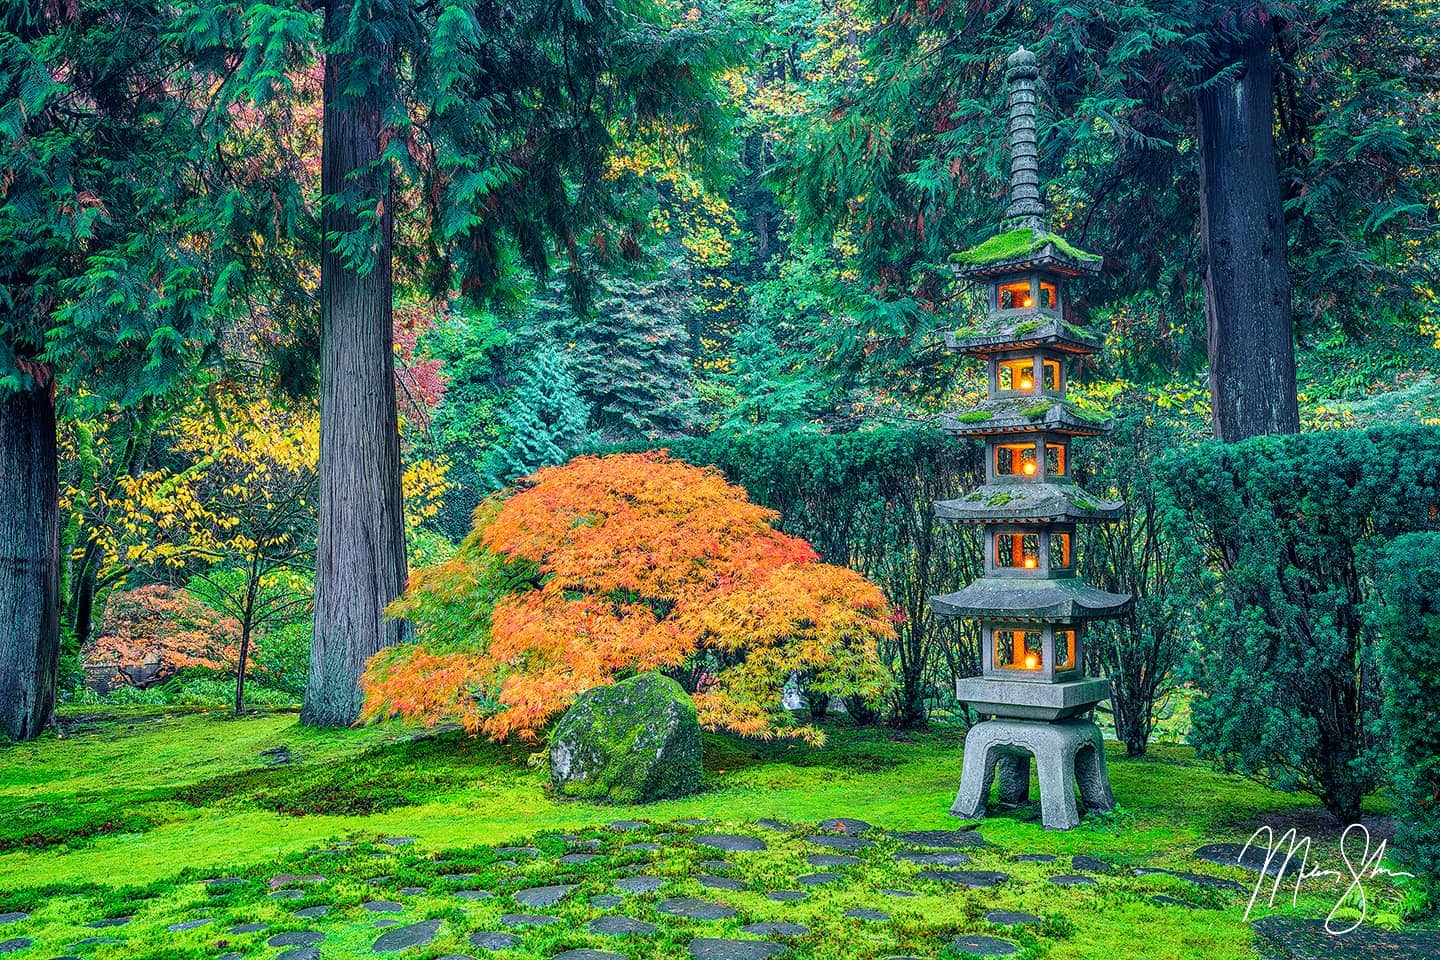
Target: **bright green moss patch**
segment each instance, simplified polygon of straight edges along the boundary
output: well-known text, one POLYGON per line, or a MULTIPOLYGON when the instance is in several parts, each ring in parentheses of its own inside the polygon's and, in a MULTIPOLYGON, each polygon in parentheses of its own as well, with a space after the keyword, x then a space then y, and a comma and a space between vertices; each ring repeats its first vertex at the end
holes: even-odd
POLYGON ((987 421, 993 417, 993 412, 985 410, 973 410, 955 415, 955 419, 959 422, 966 423, 975 423, 987 421))
POLYGON ((1021 410, 1020 415, 1025 418, 1031 420, 1038 419, 1045 416, 1056 402, 1050 399, 1043 399, 1021 410))
POLYGON ((950 259, 954 263, 966 266, 976 266, 1026 257, 1050 243, 1059 251, 1075 260, 1097 262, 1103 258, 1077 248, 1058 235, 1046 232, 1037 232, 1027 227, 1022 227, 999 234, 968 250, 953 254, 950 259))
POLYGON ((1015 496, 1008 492, 1000 492, 989 497, 986 501, 987 505, 991 507, 999 507, 1007 505, 1015 496))

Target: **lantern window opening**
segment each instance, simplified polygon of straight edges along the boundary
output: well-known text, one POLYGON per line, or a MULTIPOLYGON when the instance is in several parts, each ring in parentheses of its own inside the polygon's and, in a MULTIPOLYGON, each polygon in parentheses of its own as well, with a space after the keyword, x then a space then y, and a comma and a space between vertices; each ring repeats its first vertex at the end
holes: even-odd
POLYGON ((1050 393, 1063 394, 1063 378, 1061 362, 1057 359, 1045 358, 1043 362, 1043 390, 1050 393))
POLYGON ((1058 310, 1058 294, 1057 285, 1053 282, 1042 280, 1038 283, 1039 293, 1039 302, 1042 309, 1050 311, 1058 310))
POLYGON ((1068 445, 1060 442, 1046 442, 1045 446, 1046 460, 1046 476, 1065 476, 1068 471, 1068 445))
POLYGON ((1035 393, 1035 365, 1034 358, 1028 356, 1014 359, 998 360, 996 366, 996 393, 1016 392, 1021 393, 1035 393))
POLYGON ((996 307, 1000 310, 1026 310, 1034 308, 1035 300, 1035 295, 1030 279, 996 284, 996 307))
POLYGON ((1054 670, 1059 671, 1075 669, 1076 665, 1077 639, 1077 631, 1073 628, 1057 628, 1053 629, 1054 645, 1054 670))
POLYGON ((1049 535, 1049 566, 1053 569, 1069 569, 1073 563, 1073 547, 1072 534, 1068 532, 1052 531, 1049 535))
POLYGON ((996 444, 995 473, 1000 476, 1036 477, 1039 472, 1035 443, 1021 444, 996 444))
POLYGON ((994 561, 997 568, 1032 570, 1040 570, 1040 546, 1038 533, 1013 533, 995 533, 994 544, 994 561))
POLYGON ((996 669, 1036 672, 1044 670, 1043 631, 1015 627, 993 629, 992 633, 993 661, 996 669))

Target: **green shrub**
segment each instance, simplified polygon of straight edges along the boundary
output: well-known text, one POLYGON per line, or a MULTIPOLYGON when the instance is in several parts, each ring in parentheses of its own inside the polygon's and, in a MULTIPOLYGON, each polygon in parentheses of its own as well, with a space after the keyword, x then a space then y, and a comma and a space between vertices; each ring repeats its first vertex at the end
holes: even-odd
POLYGON ((1246 774, 1267 776, 1283 789, 1304 789, 1315 793, 1332 813, 1349 823, 1359 816, 1361 799, 1378 781, 1384 752, 1374 732, 1380 706, 1372 637, 1362 611, 1374 587, 1369 575, 1375 549, 1401 532, 1440 527, 1440 430, 1423 427, 1396 427, 1363 431, 1334 431, 1256 438, 1234 445, 1207 443, 1170 460, 1167 523, 1176 544, 1187 552, 1178 568, 1196 572, 1185 579, 1200 636, 1195 674, 1201 695, 1194 704, 1194 737, 1200 752, 1246 774))
POLYGON ((1392 754, 1393 782, 1399 826, 1395 838, 1395 854, 1417 874, 1432 906, 1440 906, 1440 789, 1440 534, 1428 532, 1399 536, 1387 546, 1378 565, 1379 600, 1371 604, 1371 614, 1379 640, 1378 661, 1385 692, 1383 714, 1392 754))

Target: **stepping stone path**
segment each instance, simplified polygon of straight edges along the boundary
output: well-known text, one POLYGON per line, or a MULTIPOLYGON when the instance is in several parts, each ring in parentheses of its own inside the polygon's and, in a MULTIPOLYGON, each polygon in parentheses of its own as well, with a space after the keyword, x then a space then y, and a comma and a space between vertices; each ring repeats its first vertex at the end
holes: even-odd
POLYGON ((527 914, 505 914, 500 917, 500 921, 503 925, 514 927, 545 926, 559 922, 559 918, 549 915, 527 914))
POLYGON ((402 895, 411 896, 417 896, 425 894, 427 892, 427 888, 423 887, 406 887, 400 889, 399 893, 402 895))
POLYGON ((733 918, 736 912, 730 906, 696 898, 677 897, 663 900, 657 908, 660 912, 689 919, 706 920, 719 920, 733 918))
POLYGON ((998 925, 1008 926, 1025 925, 1040 922, 1040 918, 1027 912, 1019 911, 994 910, 984 914, 985 920, 998 925))
POLYGON ((301 918, 320 918, 329 914, 333 908, 331 905, 317 905, 294 911, 294 916, 301 918))
POLYGON ((117 938, 101 936, 87 938, 77 941, 70 945, 72 948, 107 944, 123 943, 123 940, 117 938))
POLYGON ((0 924, 7 924, 21 921, 26 919, 30 916, 27 912, 19 911, 0 913, 0 924))
POLYGON ((807 841, 813 844, 841 851, 852 852, 867 847, 873 846, 873 841, 858 836, 838 835, 814 835, 807 837, 807 841))
POLYGON ((819 872, 798 877, 796 882, 805 886, 814 886, 833 882, 841 879, 841 875, 833 872, 819 872))
POLYGON ((564 865, 581 865, 589 863, 600 858, 601 855, 590 853, 570 853, 557 858, 556 863, 564 865))
POLYGON ((976 955, 984 957, 1012 955, 1018 952, 1018 948, 1013 942, 983 935, 968 935, 957 938, 950 943, 950 949, 955 952, 976 955))
POLYGON ((368 911, 375 912, 401 912, 403 909, 400 903, 392 901, 381 900, 379 901, 372 901, 361 904, 362 908, 368 911))
POLYGON ((305 892, 297 889, 281 889, 271 892, 268 896, 272 899, 300 899, 305 896, 305 892))
POLYGON ((240 935, 261 932, 268 929, 268 925, 263 923, 244 923, 231 927, 227 932, 233 935, 240 935))
POLYGON ((853 856, 832 854, 817 854, 806 857, 808 864, 816 868, 850 866, 860 864, 862 859, 853 856))
POLYGON ((267 945, 272 947, 291 946, 313 946, 318 944, 323 940, 325 935, 321 931, 307 930, 285 932, 274 935, 267 940, 267 945))
POLYGON ((623 901, 622 896, 611 894, 605 894, 592 897, 589 902, 591 906, 597 909, 611 909, 620 905, 623 901))
POLYGON ((703 875, 695 878, 701 885, 711 889, 734 890, 743 890, 745 886, 742 882, 731 878, 703 875))
POLYGON ((804 936, 809 934, 810 929, 803 924, 781 921, 770 921, 749 924, 742 927, 741 931, 748 934, 763 936, 804 936))
POLYGON ((928 866, 962 866, 970 863, 971 859, 968 855, 957 851, 922 851, 902 850, 896 852, 895 859, 928 866))
POLYGON ((622 850, 629 852, 643 852, 654 851, 662 849, 662 844, 653 842, 640 842, 623 845, 622 850))
MULTIPOLYGON (((320 960, 320 951, 318 947, 311 946, 309 947, 295 947, 283 951, 276 956, 275 960, 320 960)), ((237 960, 241 955, 236 953, 237 960)))
POLYGON ((1047 879, 1051 883, 1058 886, 1076 886, 1093 885, 1097 882, 1092 878, 1088 876, 1080 874, 1071 874, 1051 877, 1047 879))
POLYGON ((916 875, 921 879, 956 884, 972 888, 988 888, 993 887, 1009 879, 1007 874, 993 871, 975 871, 929 870, 916 875))
POLYGON ((1428 930, 1389 931, 1367 923, 1341 936, 1326 934, 1323 919, 1302 919, 1270 915, 1253 924, 1258 946, 1268 949, 1267 956, 1275 956, 1281 960, 1408 960, 1429 960, 1440 956, 1440 931, 1428 930))
POLYGON ((882 911, 870 908, 859 907, 850 909, 845 912, 845 916, 851 918, 879 922, 890 920, 890 915, 882 911))
POLYGON ((442 923, 441 919, 430 919, 387 930, 372 946, 372 951, 378 953, 393 952, 409 948, 427 945, 434 939, 442 923))
POLYGON ((455 892, 454 896, 460 899, 476 901, 493 898, 494 894, 490 890, 472 889, 459 890, 455 892))
POLYGON ((1105 873, 1114 868, 1107 862, 1089 855, 1081 854, 1072 857, 1071 863, 1072 869, 1078 872, 1098 873, 1105 873))
POLYGON ((311 884, 324 882, 326 878, 322 875, 312 874, 299 875, 290 873, 283 873, 271 878, 268 885, 273 890, 294 884, 311 884))
POLYGON ((625 892, 640 895, 650 894, 659 890, 667 882, 664 878, 643 875, 616 880, 614 885, 625 892))
POLYGON ((767 941, 757 940, 737 940, 714 938, 697 938, 689 943, 689 951, 696 960, 766 960, 786 950, 782 945, 767 941))
POLYGON ((169 925, 166 929, 170 932, 179 932, 194 929, 214 922, 214 918, 210 917, 205 917, 177 923, 169 925))
POLYGON ((500 932, 476 932, 469 935, 469 941, 475 946, 481 949, 490 951, 506 949, 519 945, 520 938, 512 934, 500 932))
POLYGON ((818 830, 854 835, 862 834, 875 828, 869 823, 855 818, 839 817, 822 821, 818 826, 818 830))
POLYGON ((120 917, 105 918, 87 923, 86 927, 97 929, 119 927, 129 924, 133 918, 129 916, 122 916, 120 917))
POLYGON ((915 831, 896 832, 892 835, 902 842, 916 846, 949 849, 980 847, 986 844, 979 832, 971 830, 923 830, 915 831))
POLYGON ((405 846, 415 843, 415 838, 411 837, 391 837, 383 840, 382 842, 391 846, 405 846))
POLYGON ((767 894, 769 899, 781 902, 791 902, 805 899, 808 895, 806 892, 797 890, 777 890, 767 894))
MULTIPOLYGON (((1222 866, 1238 867, 1258 873, 1262 871, 1273 876, 1281 876, 1286 866, 1286 858, 1282 855, 1273 856, 1267 866, 1267 855, 1263 846, 1255 845, 1247 846, 1237 843, 1213 843, 1202 846, 1192 854, 1199 859, 1222 866)), ((1292 858, 1289 862, 1290 873, 1298 872, 1302 861, 1292 858)))
POLYGON ((1021 854, 1014 857, 1017 862, 1050 863, 1055 862, 1056 858, 1053 854, 1021 854))
POLYGON ((676 821, 678 824, 690 826, 702 826, 708 824, 710 821, 704 818, 686 818, 676 821))
POLYGON ((556 956, 553 960, 628 960, 624 955, 616 953, 588 948, 579 948, 566 951, 556 956))
POLYGON ((515 892, 512 896, 516 903, 528 907, 545 907, 550 906, 560 901, 576 888, 575 885, 555 885, 523 889, 515 892))
POLYGON ((1135 876, 1144 876, 1160 874, 1176 877, 1198 885, 1214 889, 1240 891, 1245 889, 1242 885, 1229 879, 1183 871, 1155 868, 1136 868, 1133 872, 1135 876))
POLYGON ((617 936, 632 935, 646 935, 656 933, 659 928, 652 924, 624 916, 604 916, 591 921, 588 928, 592 933, 617 936))
POLYGON ((707 834, 695 837, 695 842, 702 845, 731 852, 753 852, 767 849, 767 844, 759 838, 734 834, 707 834))

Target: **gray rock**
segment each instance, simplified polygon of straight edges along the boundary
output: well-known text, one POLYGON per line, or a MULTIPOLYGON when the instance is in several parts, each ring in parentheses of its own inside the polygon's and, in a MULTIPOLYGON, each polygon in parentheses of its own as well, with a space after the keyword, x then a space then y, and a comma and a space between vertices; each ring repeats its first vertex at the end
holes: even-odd
POLYGON ((673 897, 662 901, 657 908, 660 912, 689 919, 706 920, 717 920, 728 919, 735 916, 735 910, 728 906, 697 898, 673 897))
POLYGON ((399 889, 399 894, 407 896, 417 896, 425 894, 427 892, 427 888, 423 887, 407 887, 399 889))
POLYGON ((1014 943, 996 938, 983 935, 965 935, 957 938, 950 943, 950 949, 955 952, 986 957, 1011 955, 1018 952, 1018 947, 1014 943))
POLYGON ((274 935, 267 940, 267 945, 272 947, 289 946, 313 946, 318 944, 324 939, 324 935, 321 931, 310 930, 287 931, 274 935))
POLYGON ((1282 876, 1282 872, 1294 874, 1300 870, 1302 864, 1299 858, 1286 859, 1282 851, 1270 858, 1268 863, 1265 849, 1259 845, 1246 846, 1239 843, 1210 843, 1199 848, 1193 853, 1196 858, 1222 866, 1238 867, 1258 873, 1262 871, 1273 876, 1282 876))
POLYGON ((274 899, 302 899, 305 895, 305 891, 297 889, 279 889, 268 894, 269 898, 274 899))
POLYGON ((1018 862, 1051 863, 1057 859, 1053 854, 1023 854, 1017 855, 1013 858, 1018 862))
POLYGON ((686 818, 676 821, 677 824, 689 826, 702 826, 707 824, 711 821, 706 818, 686 818))
POLYGON ((523 906, 535 908, 551 906, 561 900, 576 888, 575 885, 554 885, 522 889, 511 894, 515 902, 523 906))
POLYGON ((167 930, 171 932, 179 932, 194 929, 214 922, 214 917, 205 917, 168 925, 167 930))
POLYGON ((1082 874, 1072 874, 1049 877, 1048 881, 1053 884, 1059 886, 1072 886, 1093 885, 1097 882, 1092 878, 1082 874))
POLYGON ((955 884, 971 888, 990 888, 1008 879, 1007 874, 991 871, 929 870, 918 873, 917 878, 955 884))
POLYGON ((372 952, 392 952, 428 944, 434 939, 442 923, 441 919, 428 919, 388 930, 372 944, 372 952))
POLYGON ((962 866, 971 863, 971 858, 967 855, 957 851, 922 851, 902 850, 895 853, 895 859, 927 866, 962 866))
POLYGON ((514 927, 545 926, 559 922, 559 918, 550 915, 528 914, 505 914, 500 917, 500 921, 503 925, 514 927))
POLYGON ((619 905, 624 901, 621 896, 613 894, 603 894, 591 898, 589 902, 591 906, 597 909, 611 909, 619 905))
POLYGON ((294 916, 301 918, 320 918, 329 914, 333 908, 331 905, 317 905, 294 911, 294 916))
POLYGON ((1027 912, 1019 911, 993 910, 984 915, 986 920, 997 925, 1010 926, 1031 924, 1040 922, 1040 918, 1027 912))
POLYGON ((295 947, 287 949, 277 954, 275 960, 320 960, 320 949, 314 945, 306 947, 295 947))
POLYGON ((787 949, 779 944, 761 940, 738 940, 718 938, 696 938, 689 943, 689 953, 697 960, 767 960, 787 949))
POLYGON ((1071 862, 1072 869, 1078 872, 1101 873, 1107 872, 1113 869, 1109 863, 1092 856, 1081 854, 1072 857, 1071 862))
POLYGON ((130 916, 120 916, 116 917, 105 918, 87 923, 86 926, 94 929, 119 927, 129 924, 133 918, 130 916))
POLYGON ((1161 874, 1175 877, 1198 885, 1221 890, 1243 891, 1245 887, 1235 881, 1210 875, 1156 868, 1136 868, 1133 872, 1135 876, 1143 876, 1161 874))
POLYGON ((630 935, 648 935, 656 932, 659 928, 652 924, 624 916, 605 916, 593 919, 589 925, 589 929, 592 933, 617 936, 630 935))
POLYGON ((550 764, 553 786, 562 795, 615 803, 640 803, 692 794, 701 788, 701 734, 693 703, 675 681, 658 673, 649 673, 582 693, 556 727, 550 746, 550 764))
POLYGON ((454 896, 460 899, 475 901, 485 900, 493 897, 494 895, 491 891, 479 889, 467 889, 454 892, 454 896))
POLYGON ((640 895, 653 893, 660 889, 666 882, 664 878, 642 875, 616 880, 614 886, 628 893, 640 895))
POLYGON ((29 913, 21 911, 0 913, 0 924, 7 924, 21 921, 29 918, 29 913))
POLYGON ((803 936, 808 935, 810 931, 808 927, 802 924, 783 921, 765 921, 749 924, 741 927, 741 931, 745 933, 760 936, 803 936))
POLYGON ((887 921, 891 918, 889 914, 872 908, 857 907, 849 909, 845 912, 845 916, 851 918, 878 922, 887 921))
POLYGON ((645 822, 636 820, 616 820, 609 824, 609 829, 625 832, 646 829, 650 825, 645 822))
POLYGON ((621 954, 589 948, 578 948, 566 951, 557 955, 553 960, 628 960, 625 956, 621 954))
POLYGON ((805 899, 808 895, 805 891, 795 890, 776 890, 767 894, 769 899, 781 902, 788 902, 797 901, 805 899))
POLYGON ((855 835, 861 834, 874 829, 872 825, 865 821, 857 819, 844 817, 826 819, 817 826, 819 830, 824 831, 855 835))
POLYGON ((808 856, 806 860, 809 865, 817 868, 850 866, 859 864, 863 861, 856 857, 842 854, 817 854, 808 856))
POLYGON ((362 903, 362 908, 372 912, 383 912, 388 913, 401 912, 403 908, 399 903, 393 901, 381 900, 362 903))
POLYGON ((813 835, 806 838, 810 843, 836 850, 851 852, 867 847, 873 846, 873 841, 862 837, 842 835, 813 835))
POLYGON ((311 884, 324 882, 326 878, 322 875, 316 874, 303 874, 283 873, 271 878, 268 885, 272 889, 283 887, 295 884, 311 884))
POLYGON ((836 881, 841 879, 841 875, 833 872, 819 872, 798 877, 796 882, 805 886, 814 886, 836 881))
POLYGON ((410 837, 391 837, 385 838, 382 842, 391 846, 403 846, 413 844, 416 838, 410 837))
POLYGON ((706 846, 731 852, 753 852, 767 849, 767 844, 759 838, 734 834, 706 834, 694 837, 696 843, 706 846))
POLYGON ((512 934, 500 932, 474 932, 469 937, 469 941, 478 948, 491 951, 507 949, 517 946, 520 942, 520 938, 512 934))
POLYGON ((703 886, 710 889, 733 890, 743 890, 746 885, 742 882, 731 878, 704 875, 694 878, 703 886))
POLYGON ((892 889, 885 889, 881 891, 883 895, 898 898, 912 898, 918 896, 918 894, 908 891, 892 889))
POLYGON ((564 865, 581 865, 589 863, 600 858, 600 854, 588 853, 580 853, 579 852, 566 854, 557 858, 556 863, 564 865))
POLYGON ((234 935, 240 935, 261 932, 269 928, 267 923, 241 923, 228 929, 228 933, 234 935))
POLYGON ((947 849, 954 849, 980 847, 985 845, 983 838, 976 830, 922 830, 898 832, 893 835, 899 840, 913 846, 947 849))
POLYGON ((645 852, 656 851, 662 849, 662 844, 654 842, 639 842, 623 845, 622 850, 629 852, 645 852))

